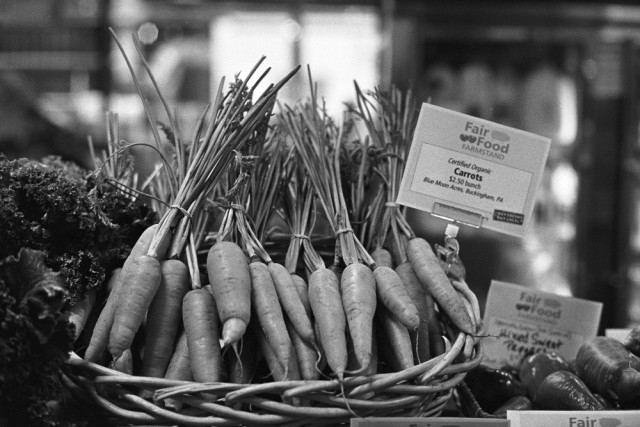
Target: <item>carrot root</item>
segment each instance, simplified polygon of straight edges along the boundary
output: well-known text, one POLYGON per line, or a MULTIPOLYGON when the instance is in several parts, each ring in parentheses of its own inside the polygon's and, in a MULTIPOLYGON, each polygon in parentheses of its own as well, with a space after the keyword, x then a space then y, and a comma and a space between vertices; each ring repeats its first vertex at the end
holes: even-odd
POLYGON ((418 310, 410 296, 401 278, 396 271, 389 267, 379 266, 373 272, 375 279, 376 294, 383 305, 392 313, 409 329, 417 329, 420 324, 420 316, 418 310))
POLYGON ((163 377, 170 360, 182 315, 182 302, 184 296, 190 288, 190 277, 187 265, 181 261, 174 259, 169 259, 161 262, 161 281, 159 289, 148 310, 144 352, 141 370, 141 376, 163 377))
POLYGON ((375 279, 374 275, 369 267, 360 263, 354 263, 347 266, 343 272, 340 283, 343 305, 350 334, 353 340, 354 351, 362 371, 366 370, 370 363, 372 351, 373 319, 377 304, 375 279))
POLYGON ((215 300, 208 290, 202 288, 189 291, 183 299, 183 319, 191 368, 194 379, 199 382, 212 382, 219 381, 221 376, 221 352, 218 329, 218 317, 215 300))
POLYGON ((101 311, 92 331, 89 344, 83 356, 85 360, 92 362, 98 362, 106 349, 110 332, 113 322, 115 311, 117 306, 121 283, 121 268, 117 268, 112 273, 109 279, 107 287, 112 289, 108 296, 105 304, 101 311))
POLYGON ((409 240, 407 244, 407 254, 408 260, 413 268, 416 275, 424 287, 431 295, 457 328, 461 331, 472 336, 476 333, 473 323, 460 296, 454 288, 446 274, 442 268, 438 259, 429 243, 423 238, 416 237, 409 240))
POLYGON ((292 275, 282 264, 271 262, 268 266, 270 272, 283 310, 291 321, 293 326, 301 337, 301 338, 310 343, 314 342, 314 336, 313 327, 301 299, 292 275))
POLYGON ((320 268, 311 274, 308 281, 308 292, 310 305, 315 318, 320 342, 328 365, 339 380, 343 380, 348 358, 347 352, 346 331, 347 322, 341 299, 338 279, 334 272, 326 268, 320 268))
POLYGON ((291 341, 289 336, 286 331, 286 326, 283 313, 278 298, 277 292, 270 272, 266 264, 259 261, 254 261, 249 264, 251 277, 251 281, 253 308, 257 317, 263 333, 268 341, 271 345, 274 353, 282 366, 286 368, 289 364, 289 359, 291 356, 291 341))
POLYGON ((108 348, 113 358, 119 357, 126 349, 130 348, 137 332, 142 323, 161 282, 161 270, 159 260, 145 255, 132 260, 132 267, 129 273, 123 270, 122 284, 120 290, 122 294, 117 305, 109 338, 108 348))
POLYGON ((397 266, 395 270, 403 283, 411 299, 415 305, 419 313, 420 323, 417 329, 409 331, 414 351, 414 361, 418 364, 430 359, 431 355, 430 350, 429 323, 429 314, 428 301, 425 290, 420 283, 411 266, 407 261, 397 266))
POLYGON ((251 310, 251 280, 248 263, 244 252, 240 246, 234 242, 228 241, 221 241, 213 245, 208 251, 206 264, 209 281, 223 328, 222 335, 224 347, 239 341, 245 332, 250 320, 251 310))

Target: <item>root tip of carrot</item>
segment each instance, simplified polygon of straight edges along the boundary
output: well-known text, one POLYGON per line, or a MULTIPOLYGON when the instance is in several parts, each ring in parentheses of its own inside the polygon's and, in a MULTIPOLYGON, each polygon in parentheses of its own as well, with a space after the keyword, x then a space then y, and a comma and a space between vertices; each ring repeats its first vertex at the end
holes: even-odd
POLYGON ((235 318, 231 318, 226 321, 223 326, 222 332, 221 345, 223 347, 228 345, 237 343, 241 339, 245 332, 247 327, 247 323, 241 319, 235 318))

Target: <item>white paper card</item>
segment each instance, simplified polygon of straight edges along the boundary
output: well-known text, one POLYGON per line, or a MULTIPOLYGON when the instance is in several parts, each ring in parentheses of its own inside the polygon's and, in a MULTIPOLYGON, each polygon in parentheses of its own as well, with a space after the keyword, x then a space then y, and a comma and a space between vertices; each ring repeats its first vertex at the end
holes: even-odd
POLYGON ((547 138, 429 104, 423 104, 421 110, 397 199, 398 203, 464 223, 521 237, 529 226, 537 192, 548 154, 551 141, 547 138))
POLYGON ((488 292, 483 321, 485 330, 488 337, 484 338, 484 353, 483 364, 495 368, 506 366, 518 366, 525 356, 539 352, 554 351, 568 359, 574 358, 583 342, 596 336, 602 311, 602 303, 540 291, 515 284, 497 281, 492 281, 488 292))
POLYGON ((628 411, 550 411, 529 410, 525 411, 507 411, 507 419, 511 421, 511 427, 538 427, 542 426, 547 427, 638 427, 640 424, 640 411, 636 410, 628 411))
POLYGON ((619 341, 624 342, 627 337, 630 333, 632 329, 626 328, 607 328, 609 329, 605 329, 605 336, 613 338, 619 340, 619 341))
POLYGON ((509 427, 510 421, 503 419, 489 419, 456 417, 372 417, 370 418, 352 418, 350 422, 350 427, 509 427))

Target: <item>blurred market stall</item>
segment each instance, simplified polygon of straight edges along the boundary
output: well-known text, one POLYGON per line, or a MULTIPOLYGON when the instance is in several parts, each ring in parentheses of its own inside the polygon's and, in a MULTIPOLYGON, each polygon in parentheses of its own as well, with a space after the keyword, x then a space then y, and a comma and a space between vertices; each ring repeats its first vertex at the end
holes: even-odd
MULTIPOLYGON (((131 34, 136 34, 162 87, 186 129, 191 126, 223 75, 232 75, 263 54, 277 74, 297 64, 309 65, 329 109, 336 112, 354 99, 353 80, 366 89, 395 86, 414 89, 421 100, 550 137, 554 141, 537 206, 535 226, 522 241, 466 227, 459 236, 470 279, 481 300, 492 278, 604 302, 602 327, 621 327, 640 320, 640 203, 639 151, 640 9, 633 2, 567 1, 562 2, 446 1, 384 0, 246 1, 184 0, 60 0, 51 2, 10 0, 0 3, 0 73, 18 75, 27 84, 38 115, 72 134, 65 145, 54 141, 32 152, 7 145, 1 149, 14 156, 54 154, 84 157, 89 136, 99 148, 106 139, 105 111, 117 112, 121 139, 139 142, 151 141, 143 110, 125 66, 108 31, 112 27, 132 54, 131 34)), ((446 222, 415 212, 412 217, 420 233, 440 241, 446 222)), ((282 92, 283 101, 295 100, 305 95, 307 80, 301 72, 282 92)), ((137 148, 138 167, 143 175, 153 169, 154 157, 148 150, 137 148)), ((3 90, 3 106, 15 114, 19 97, 3 90)), ((20 121, 13 118, 0 126, 2 130, 20 121)))

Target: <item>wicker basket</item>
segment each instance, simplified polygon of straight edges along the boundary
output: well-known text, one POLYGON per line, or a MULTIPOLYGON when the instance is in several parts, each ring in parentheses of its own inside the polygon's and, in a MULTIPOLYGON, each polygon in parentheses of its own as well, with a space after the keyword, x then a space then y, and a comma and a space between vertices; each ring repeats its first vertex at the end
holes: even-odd
MULTIPOLYGON (((64 370, 63 383, 74 397, 102 410, 110 425, 144 424, 149 425, 216 426, 272 425, 283 426, 328 425, 348 424, 354 417, 438 417, 453 397, 455 389, 461 384, 467 372, 479 365, 482 360, 481 339, 452 329, 449 320, 440 314, 449 345, 446 352, 411 368, 396 372, 346 377, 342 384, 336 380, 307 381, 303 380, 245 384, 225 383, 201 383, 128 375, 85 360, 74 354, 67 362, 64 370)), ((476 305, 475 296, 460 294, 471 305, 476 305)), ((480 329, 480 320, 475 310, 475 323, 480 329)))
POLYGON ((439 416, 453 395, 454 389, 461 384, 467 372, 480 364, 482 358, 481 341, 460 332, 452 342, 447 352, 406 370, 390 373, 349 377, 341 384, 335 380, 273 382, 252 384, 212 383, 200 383, 127 375, 84 360, 75 355, 69 359, 64 369, 63 382, 74 397, 104 410, 106 419, 111 419, 112 425, 137 424, 170 425, 212 425, 229 426, 252 425, 315 425, 347 423, 354 417, 387 417, 391 416, 432 417, 439 416), (145 393, 154 397, 144 399, 145 393))

